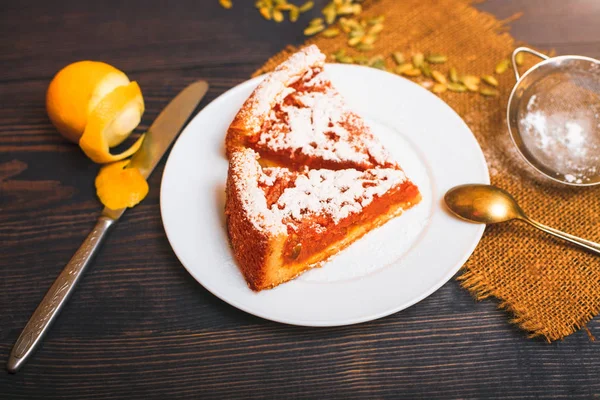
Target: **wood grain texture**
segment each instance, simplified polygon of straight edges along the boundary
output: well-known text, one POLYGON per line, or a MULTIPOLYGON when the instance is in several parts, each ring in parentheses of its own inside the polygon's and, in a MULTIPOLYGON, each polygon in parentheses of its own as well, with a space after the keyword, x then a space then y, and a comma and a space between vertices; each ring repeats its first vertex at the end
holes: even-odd
MULTIPOLYGON (((407 310, 380 320, 355 326, 319 329, 286 326, 250 316, 220 301, 200 286, 182 267, 169 246, 161 224, 158 195, 164 160, 151 177, 149 197, 140 205, 126 214, 109 237, 103 250, 37 353, 16 376, 0 371, 0 399, 17 399, 282 398, 497 399, 600 399, 600 347, 582 331, 552 345, 530 338, 507 323, 507 316, 491 301, 476 303, 453 279, 430 297, 407 310)), ((54 72, 69 62, 82 59, 104 60, 123 69, 142 86, 147 106, 142 130, 180 89, 196 79, 207 79, 212 87, 201 107, 247 77, 269 57, 288 43, 300 43, 303 39, 299 25, 266 23, 244 0, 238 0, 229 12, 219 7, 216 0, 191 0, 172 2, 138 1, 1 2, 0 7, 0 271, 0 362, 5 361, 16 338, 43 295, 93 225, 100 208, 94 194, 93 179, 98 169, 80 151, 57 135, 47 119, 44 108, 45 89, 54 72)), ((593 0, 491 0, 478 6, 503 18, 522 10, 526 14, 512 25, 513 35, 538 47, 600 58, 600 2, 593 0)), ((597 319, 589 327, 597 336, 600 332, 597 319)))

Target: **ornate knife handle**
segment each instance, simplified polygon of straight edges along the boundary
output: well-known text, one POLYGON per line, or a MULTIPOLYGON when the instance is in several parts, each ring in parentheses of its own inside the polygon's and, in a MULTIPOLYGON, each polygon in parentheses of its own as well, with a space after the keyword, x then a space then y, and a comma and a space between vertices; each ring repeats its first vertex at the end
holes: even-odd
POLYGON ((81 277, 100 247, 108 231, 115 221, 105 216, 101 216, 93 229, 55 281, 34 312, 12 349, 7 365, 8 371, 14 373, 24 364, 40 343, 43 337, 67 301, 81 277))

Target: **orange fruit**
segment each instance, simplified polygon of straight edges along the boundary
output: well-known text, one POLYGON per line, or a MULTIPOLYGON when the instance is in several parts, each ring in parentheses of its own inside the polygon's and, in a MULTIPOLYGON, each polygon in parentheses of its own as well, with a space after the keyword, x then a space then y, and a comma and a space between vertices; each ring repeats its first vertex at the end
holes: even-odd
POLYGON ((115 210, 127 207, 133 207, 144 199, 149 190, 147 182, 137 168, 126 168, 131 160, 123 160, 102 167, 95 180, 95 184, 98 196, 101 202, 107 207, 115 210))
POLYGON ((140 87, 136 82, 132 82, 125 86, 119 86, 102 98, 90 114, 82 136, 79 141, 80 146, 87 156, 97 163, 106 163, 121 160, 135 153, 141 145, 144 138, 143 134, 128 150, 114 156, 110 152, 110 148, 118 145, 123 142, 140 122, 144 109, 144 103, 140 87))
POLYGON ((57 73, 49 85, 46 97, 46 104, 47 112, 51 121, 60 133, 68 139, 77 143, 84 131, 90 114, 104 97, 118 87, 129 84, 129 79, 123 72, 106 63, 93 61, 79 61, 65 67, 57 73))

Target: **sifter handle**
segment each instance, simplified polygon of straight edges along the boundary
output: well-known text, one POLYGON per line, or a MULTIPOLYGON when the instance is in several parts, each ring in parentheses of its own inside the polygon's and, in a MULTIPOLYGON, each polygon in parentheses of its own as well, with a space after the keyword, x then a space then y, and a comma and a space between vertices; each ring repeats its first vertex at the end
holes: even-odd
POLYGON ((527 47, 518 47, 513 51, 511 59, 512 63, 513 70, 517 81, 519 81, 520 77, 518 70, 518 67, 516 61, 516 55, 521 52, 525 52, 536 56, 545 60, 549 59, 549 57, 537 51, 527 47))

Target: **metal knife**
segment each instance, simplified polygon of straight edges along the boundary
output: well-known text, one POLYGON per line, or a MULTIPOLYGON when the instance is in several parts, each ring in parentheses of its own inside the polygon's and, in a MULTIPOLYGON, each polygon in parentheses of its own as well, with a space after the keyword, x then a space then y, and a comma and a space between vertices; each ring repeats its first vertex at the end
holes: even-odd
MULTIPOLYGON (((12 349, 7 365, 8 372, 16 373, 35 350, 69 298, 76 285, 91 262, 111 228, 125 212, 126 208, 115 210, 104 208, 95 226, 55 281, 31 317, 12 349)), ((147 179, 178 134, 208 89, 208 84, 204 81, 197 81, 184 89, 175 97, 159 115, 146 133, 146 137, 140 149, 134 154, 128 167, 135 167, 139 169, 143 176, 147 179)))

